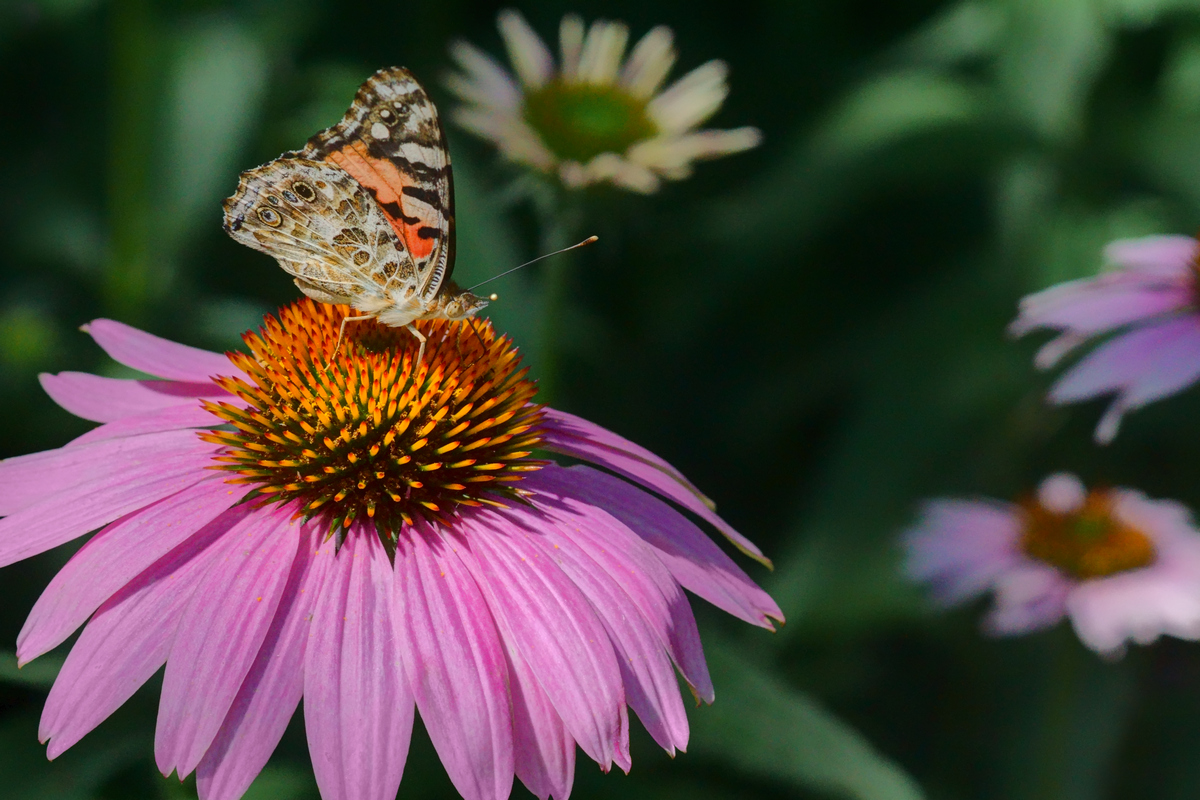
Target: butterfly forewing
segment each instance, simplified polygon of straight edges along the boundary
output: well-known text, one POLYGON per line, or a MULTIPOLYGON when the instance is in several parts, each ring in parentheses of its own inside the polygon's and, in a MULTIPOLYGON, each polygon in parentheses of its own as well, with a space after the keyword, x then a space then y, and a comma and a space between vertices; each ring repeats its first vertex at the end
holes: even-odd
POLYGON ((404 67, 377 71, 359 90, 348 112, 339 124, 314 136, 299 154, 310 159, 323 159, 340 167, 371 193, 411 256, 416 270, 417 291, 425 298, 432 298, 452 272, 454 256, 454 221, 452 176, 448 150, 435 106, 417 80, 404 67))

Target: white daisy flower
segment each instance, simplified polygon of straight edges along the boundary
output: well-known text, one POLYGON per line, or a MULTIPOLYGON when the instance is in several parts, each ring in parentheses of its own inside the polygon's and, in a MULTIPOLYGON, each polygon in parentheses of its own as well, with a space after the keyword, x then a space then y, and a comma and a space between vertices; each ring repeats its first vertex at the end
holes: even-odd
POLYGON ((738 152, 757 146, 762 136, 755 127, 695 130, 720 108, 728 92, 728 66, 720 60, 708 61, 660 91, 676 59, 671 29, 661 25, 650 30, 625 58, 629 32, 625 23, 599 20, 586 29, 580 16, 567 14, 560 25, 560 63, 517 10, 504 10, 497 19, 516 78, 494 58, 464 40, 452 44, 451 53, 463 71, 450 77, 448 86, 465 103, 453 111, 453 119, 464 128, 494 143, 508 159, 558 176, 565 186, 574 189, 606 181, 641 194, 657 191, 662 179, 683 179, 691 174, 693 162, 738 152))

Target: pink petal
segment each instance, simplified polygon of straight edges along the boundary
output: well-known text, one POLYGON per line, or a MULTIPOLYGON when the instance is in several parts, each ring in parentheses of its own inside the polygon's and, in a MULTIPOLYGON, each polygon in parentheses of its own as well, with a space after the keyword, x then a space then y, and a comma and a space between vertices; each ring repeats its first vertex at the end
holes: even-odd
MULTIPOLYGON (((538 508, 546 516, 537 518, 543 536, 528 536, 528 541, 541 548, 543 557, 553 560, 584 594, 604 626, 616 651, 628 702, 656 742, 673 756, 677 748, 685 750, 688 739, 688 723, 674 671, 665 651, 665 635, 659 635, 649 623, 639 606, 613 577, 573 540, 572 532, 592 523, 568 513, 556 513, 555 509, 539 503, 538 508), (546 530, 550 520, 559 530, 546 530)), ((511 512, 515 525, 531 512, 522 509, 511 512)))
POLYGON ((1054 403, 1070 402, 1119 391, 1120 395, 1102 421, 1097 433, 1098 440, 1106 442, 1114 436, 1123 413, 1179 391, 1200 379, 1200 315, 1190 314, 1155 325, 1147 326, 1119 336, 1099 347, 1066 372, 1050 389, 1049 398, 1054 403))
POLYGON ((1098 347, 1059 378, 1049 392, 1051 403, 1065 403, 1088 399, 1122 389, 1135 384, 1146 370, 1152 359, 1185 333, 1179 326, 1180 319, 1170 323, 1147 326, 1121 335, 1098 347))
POLYGON ((194 383, 153 380, 131 380, 111 378, 79 372, 64 372, 56 374, 41 373, 38 378, 44 390, 58 405, 76 416, 96 422, 110 422, 170 407, 183 405, 196 406, 199 398, 228 401, 232 396, 212 382, 194 383))
POLYGON ((607 769, 627 743, 627 721, 620 669, 603 626, 580 590, 525 537, 527 533, 499 514, 483 512, 463 516, 460 530, 441 532, 451 549, 459 555, 481 587, 508 647, 515 649, 530 667, 572 736, 603 769, 607 769))
POLYGON ((213 560, 220 555, 220 538, 244 521, 252 510, 247 504, 230 509, 125 586, 99 609, 71 650, 46 701, 39 730, 40 741, 50 740, 48 755, 54 759, 108 717, 166 662, 182 613, 213 560))
POLYGON ((1195 587, 1200 575, 1193 573, 1187 582, 1158 573, 1155 567, 1117 574, 1108 578, 1086 581, 1077 586, 1067 595, 1066 609, 1076 633, 1084 644, 1098 652, 1117 655, 1128 640, 1147 645, 1164 634, 1184 639, 1195 640, 1200 637, 1200 595, 1195 587))
POLYGON ((56 575, 38 599, 18 637, 17 654, 22 664, 58 646, 89 618, 96 609, 131 580, 243 497, 249 489, 242 487, 233 488, 213 477, 114 522, 91 538, 56 575))
POLYGON ((1186 308, 1192 301, 1193 287, 1179 282, 1138 283, 1128 279, 1117 281, 1112 280, 1123 275, 1105 275, 1100 277, 1061 284, 1026 297, 1021 302, 1020 315, 1010 326, 1010 333, 1018 336, 1038 328, 1052 328, 1092 335, 1110 330, 1141 320, 1186 308))
POLYGON ((183 451, 196 450, 200 443, 193 431, 173 431, 116 441, 109 441, 69 448, 62 448, 10 458, 0 462, 0 514, 7 515, 28 507, 86 481, 110 476, 116 473, 154 463, 159 459, 183 451))
POLYGON ((412 728, 414 702, 403 675, 393 620, 393 579, 391 565, 375 533, 356 526, 350 530, 316 604, 304 666, 304 714, 311 758, 323 800, 394 800, 401 780, 412 728))
POLYGON ((532 794, 543 800, 551 796, 559 800, 565 800, 569 797, 572 785, 575 762, 575 743, 546 694, 523 659, 513 651, 506 651, 513 713, 514 756, 516 774, 532 794))
POLYGON ((783 615, 776 603, 743 572, 720 548, 692 523, 669 506, 622 480, 585 466, 575 466, 568 469, 573 477, 570 494, 607 512, 625 524, 654 549, 658 557, 682 586, 721 609, 749 623, 773 630, 770 618, 783 622, 783 615))
POLYGON ((484 597, 468 571, 435 532, 422 525, 407 529, 398 541, 395 559, 396 623, 400 649, 416 704, 439 756, 458 792, 467 800, 506 800, 511 791, 514 770, 512 727, 506 662, 499 635, 484 597))
POLYGON ((621 522, 601 509, 573 498, 576 472, 586 468, 566 469, 550 465, 528 477, 523 485, 540 496, 533 504, 549 513, 548 503, 552 497, 555 513, 568 515, 571 520, 564 531, 632 597, 661 640, 692 689, 699 698, 711 703, 713 699, 713 688, 704 657, 697 627, 689 603, 680 586, 650 546, 621 522))
POLYGON ((1056 569, 1044 563, 1026 559, 1024 563, 999 575, 994 584, 994 607, 985 619, 984 630, 993 635, 1018 635, 1053 626, 1061 619, 1065 611, 1066 598, 1073 584, 1056 569))
POLYGON ((1194 237, 1179 235, 1158 235, 1113 241, 1105 249, 1105 257, 1107 261, 1128 268, 1155 271, 1167 274, 1182 274, 1191 268, 1200 252, 1200 245, 1194 237))
POLYGON ((207 382, 214 375, 238 376, 245 377, 243 373, 233 365, 225 355, 192 347, 161 338, 113 320, 97 319, 83 327, 109 356, 117 362, 157 377, 180 381, 207 382))
POLYGON ((72 447, 107 440, 189 428, 214 428, 224 422, 198 404, 171 406, 104 424, 72 440, 65 446, 72 447))
POLYGON ((280 601, 301 539, 299 524, 290 521, 292 509, 276 506, 256 510, 251 517, 223 539, 221 553, 194 591, 190 605, 184 610, 167 662, 160 701, 155 746, 156 764, 165 776, 176 770, 181 779, 193 771, 214 739, 267 634, 280 601))
POLYGON ((1126 387, 1124 401, 1129 408, 1136 408, 1158 399, 1177 393, 1200 378, 1200 314, 1191 314, 1166 325, 1177 329, 1179 335, 1174 340, 1166 343, 1148 359, 1145 368, 1136 381, 1126 387))
POLYGON ((603 465, 680 504, 714 526, 740 551, 770 568, 771 563, 756 546, 713 512, 713 504, 676 470, 651 452, 593 423, 558 410, 546 408, 545 448, 603 465))
POLYGON ((120 472, 90 480, 54 495, 0 520, 0 566, 5 566, 45 551, 98 528, 120 517, 185 489, 209 475, 204 469, 212 463, 214 447, 197 442, 195 449, 162 457, 157 463, 150 461, 120 472))
POLYGON ((333 542, 325 539, 315 522, 302 528, 300 548, 268 634, 215 739, 197 768, 197 786, 201 800, 236 800, 242 796, 266 764, 281 738, 303 695, 305 645, 312 634, 310 622, 317 597, 335 563, 333 542))
POLYGON ((1017 549, 1023 519, 1015 506, 987 501, 941 499, 926 503, 919 520, 904 536, 903 543, 907 553, 904 570, 911 580, 932 583, 934 597, 945 606, 956 605, 988 591, 999 576, 1025 559, 1017 549))

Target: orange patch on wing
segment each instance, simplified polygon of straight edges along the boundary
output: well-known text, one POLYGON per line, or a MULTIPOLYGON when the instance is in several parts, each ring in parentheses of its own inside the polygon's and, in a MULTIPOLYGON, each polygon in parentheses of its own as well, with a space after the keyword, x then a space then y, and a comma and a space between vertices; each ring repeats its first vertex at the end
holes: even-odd
POLYGON ((394 163, 386 159, 371 157, 364 142, 351 142, 341 149, 329 153, 326 159, 344 170, 364 187, 373 192, 394 231, 406 245, 415 260, 424 261, 431 255, 435 241, 418 236, 417 229, 424 226, 438 228, 438 218, 427 218, 419 211, 406 207, 402 189, 410 184, 394 163), (421 220, 417 225, 411 225, 390 213, 385 206, 395 202, 407 217, 421 220))

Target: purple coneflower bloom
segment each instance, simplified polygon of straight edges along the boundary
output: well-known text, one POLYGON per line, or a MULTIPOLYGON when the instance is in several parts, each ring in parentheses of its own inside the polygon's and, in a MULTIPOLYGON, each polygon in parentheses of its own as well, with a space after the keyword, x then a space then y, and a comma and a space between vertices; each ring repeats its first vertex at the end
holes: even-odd
POLYGON ((514 772, 536 796, 566 798, 572 785, 576 744, 603 768, 630 766, 626 704, 667 751, 685 748, 689 734, 675 669, 702 701, 714 693, 683 587, 747 622, 767 628, 783 617, 775 603, 679 509, 707 521, 754 558, 765 561, 757 549, 728 526, 678 472, 648 451, 580 418, 538 405, 515 350, 484 321, 418 323, 430 341, 420 364, 409 333, 361 321, 333 355, 343 309, 302 300, 244 337, 252 354, 219 355, 170 342, 106 319, 86 328, 114 360, 165 380, 119 380, 76 372, 42 377, 48 394, 70 412, 103 424, 60 449, 9 459, 0 468, 0 565, 9 565, 101 527, 49 584, 18 637, 18 658, 25 663, 57 646, 86 623, 47 699, 39 733, 53 759, 94 728, 165 664, 154 755, 163 774, 196 772, 201 799, 239 798, 268 760, 301 698, 316 779, 325 800, 392 800, 400 782, 416 708, 457 790, 468 799, 508 797, 514 772), (532 456, 539 448, 598 465, 561 466, 532 456))
POLYGON ((985 622, 985 630, 998 635, 1020 634, 1055 625, 1064 616, 1069 617, 1078 636, 1088 647, 1106 654, 1119 653, 1128 639, 1145 645, 1163 634, 1200 640, 1200 533, 1193 526, 1188 509, 1173 501, 1148 499, 1140 492, 1124 488, 1087 490, 1075 476, 1061 473, 1045 478, 1035 495, 1012 504, 988 500, 937 499, 927 503, 917 524, 904 537, 907 576, 931 584, 935 600, 946 606, 955 606, 988 592, 994 593, 994 605, 985 622))
POLYGON ((1067 282, 1028 296, 1021 301, 1019 315, 1009 328, 1018 337, 1038 328, 1057 329, 1061 334, 1041 348, 1034 363, 1043 370, 1052 367, 1070 352, 1095 337, 1116 333, 1063 374, 1050 390, 1049 400, 1061 404, 1113 393, 1117 394, 1097 427, 1096 440, 1104 444, 1115 438, 1123 413, 1182 390, 1200 378, 1200 308, 1197 281, 1200 242, 1188 236, 1151 236, 1112 242, 1105 250, 1106 259, 1119 268, 1096 277, 1067 282))

